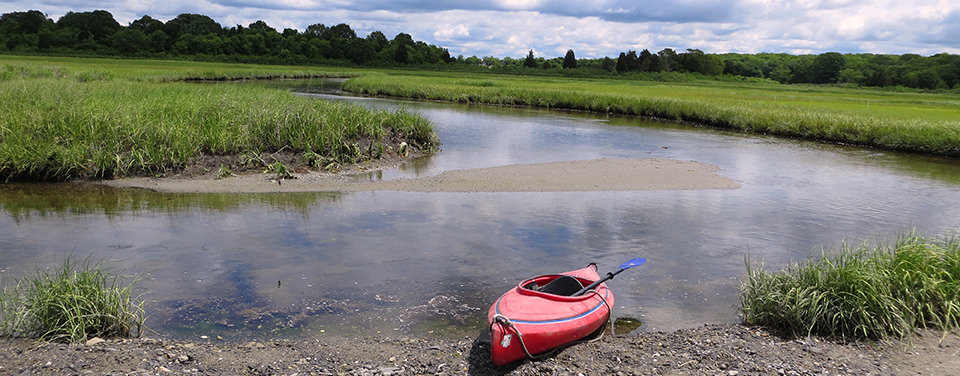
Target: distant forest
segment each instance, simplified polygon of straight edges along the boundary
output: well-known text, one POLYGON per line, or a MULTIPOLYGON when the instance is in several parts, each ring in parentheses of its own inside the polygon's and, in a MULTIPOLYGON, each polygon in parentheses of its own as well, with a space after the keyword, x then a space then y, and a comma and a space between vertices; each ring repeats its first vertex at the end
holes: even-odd
POLYGON ((401 33, 389 39, 379 30, 361 38, 347 23, 331 26, 312 24, 303 31, 288 28, 280 32, 260 20, 245 26, 224 27, 209 17, 197 14, 182 14, 166 22, 145 15, 126 26, 120 25, 108 11, 70 12, 54 21, 38 10, 4 13, 0 18, 0 53, 133 57, 138 58, 178 58, 207 61, 294 65, 343 65, 377 67, 421 67, 436 69, 526 74, 557 74, 569 76, 615 76, 660 79, 679 79, 681 73, 688 76, 739 77, 788 83, 836 84, 878 87, 903 87, 930 90, 960 89, 960 56, 943 53, 931 56, 903 55, 822 53, 817 55, 795 55, 779 53, 741 54, 710 54, 694 48, 677 52, 670 48, 654 53, 647 50, 622 52, 617 58, 577 59, 573 50, 568 50, 565 56, 553 58, 535 57, 532 49, 525 58, 460 56, 451 57, 447 49, 412 39, 409 34, 401 33))

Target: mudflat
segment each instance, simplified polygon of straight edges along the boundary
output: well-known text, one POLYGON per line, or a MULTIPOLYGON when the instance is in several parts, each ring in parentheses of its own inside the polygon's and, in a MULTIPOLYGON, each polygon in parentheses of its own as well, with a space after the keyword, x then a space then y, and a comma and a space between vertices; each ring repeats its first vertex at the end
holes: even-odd
POLYGON ((653 158, 629 159, 606 158, 601 159, 513 165, 448 171, 432 176, 391 180, 372 180, 359 178, 355 175, 308 172, 295 174, 295 179, 277 179, 270 174, 246 173, 219 179, 209 174, 199 176, 151 178, 143 177, 118 179, 101 182, 110 186, 144 188, 165 192, 194 192, 239 193, 328 191, 347 192, 370 191, 451 192, 546 192, 732 189, 740 188, 741 184, 716 173, 721 170, 716 166, 700 162, 653 158))

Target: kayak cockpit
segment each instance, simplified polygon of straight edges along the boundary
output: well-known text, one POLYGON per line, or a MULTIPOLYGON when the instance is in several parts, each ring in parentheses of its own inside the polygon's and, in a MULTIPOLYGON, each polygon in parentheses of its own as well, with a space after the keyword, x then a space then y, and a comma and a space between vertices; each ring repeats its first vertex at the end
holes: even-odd
POLYGON ((563 296, 571 296, 582 289, 585 285, 578 278, 566 275, 559 275, 551 281, 541 281, 547 283, 542 285, 535 281, 524 286, 524 288, 545 293, 563 296))
POLYGON ((588 294, 577 296, 573 295, 595 281, 569 275, 542 275, 521 282, 517 288, 518 292, 523 295, 532 295, 553 300, 583 300, 588 294))

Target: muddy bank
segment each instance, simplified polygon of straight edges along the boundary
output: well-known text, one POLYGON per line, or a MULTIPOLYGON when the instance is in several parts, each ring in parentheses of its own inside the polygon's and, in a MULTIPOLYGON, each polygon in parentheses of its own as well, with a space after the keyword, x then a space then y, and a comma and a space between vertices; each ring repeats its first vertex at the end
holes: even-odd
POLYGON ((813 338, 792 339, 779 337, 762 329, 733 325, 723 325, 686 329, 669 333, 639 333, 624 335, 608 335, 595 342, 575 345, 541 361, 524 361, 502 368, 495 368, 489 360, 489 338, 482 335, 452 339, 425 334, 419 337, 381 337, 351 338, 319 336, 308 340, 276 340, 240 343, 223 342, 208 338, 199 338, 195 341, 177 341, 151 338, 98 341, 75 345, 39 342, 34 340, 0 339, 0 374, 23 375, 151 375, 184 374, 220 375, 542 375, 728 375, 953 375, 960 366, 960 341, 954 334, 943 337, 938 332, 925 332, 906 343, 839 343, 813 338))
POLYGON ((448 171, 438 175, 413 179, 378 181, 360 178, 356 175, 309 172, 295 174, 295 179, 278 179, 271 174, 250 173, 219 179, 212 175, 162 178, 127 178, 102 182, 111 186, 144 188, 167 192, 209 192, 232 193, 331 191, 345 192, 381 190, 423 192, 529 192, 667 190, 733 189, 740 188, 740 183, 717 174, 719 167, 699 162, 649 158, 651 159, 607 159, 530 164, 448 171))

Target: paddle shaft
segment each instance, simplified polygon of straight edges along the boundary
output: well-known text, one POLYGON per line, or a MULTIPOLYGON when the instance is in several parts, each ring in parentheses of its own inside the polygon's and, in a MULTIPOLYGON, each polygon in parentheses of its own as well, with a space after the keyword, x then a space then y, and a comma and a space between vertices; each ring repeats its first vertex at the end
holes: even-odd
POLYGON ((573 294, 572 296, 579 296, 595 288, 605 281, 612 279, 618 274, 629 268, 622 268, 615 272, 608 272, 606 277, 594 282, 573 294))

